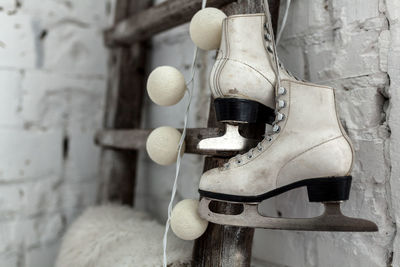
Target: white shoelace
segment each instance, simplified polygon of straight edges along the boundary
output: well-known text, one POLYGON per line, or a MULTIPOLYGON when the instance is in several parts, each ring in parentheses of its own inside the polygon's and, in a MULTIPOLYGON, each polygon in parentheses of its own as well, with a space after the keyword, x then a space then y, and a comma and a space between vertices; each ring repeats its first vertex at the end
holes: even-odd
MULTIPOLYGON (((167 261, 167 249, 168 233, 170 226, 170 222, 173 204, 177 189, 177 185, 180 169, 182 154, 181 156, 182 148, 186 136, 187 128, 188 116, 190 109, 191 104, 193 95, 194 84, 195 68, 197 59, 198 49, 196 46, 193 54, 193 58, 191 66, 191 76, 190 80, 186 83, 188 95, 189 93, 189 98, 185 112, 184 119, 184 125, 181 138, 180 139, 178 147, 178 154, 177 158, 175 176, 172 190, 171 197, 168 207, 168 217, 165 226, 165 230, 163 238, 163 267, 167 267, 168 262, 167 261)), ((207 0, 203 0, 201 9, 204 9, 206 6, 207 0)))

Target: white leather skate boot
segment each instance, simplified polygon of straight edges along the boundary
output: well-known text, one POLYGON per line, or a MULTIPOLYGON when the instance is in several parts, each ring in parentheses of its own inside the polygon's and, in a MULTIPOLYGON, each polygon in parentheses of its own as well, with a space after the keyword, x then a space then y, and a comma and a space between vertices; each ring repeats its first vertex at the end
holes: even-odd
MULTIPOLYGON (((275 57, 272 42, 272 35, 269 28, 265 22, 265 14, 247 14, 245 15, 236 15, 226 18, 223 23, 222 40, 216 61, 211 72, 210 85, 214 101, 215 108, 218 121, 227 123, 227 135, 223 137, 207 139, 200 142, 198 148, 206 150, 243 150, 245 146, 244 140, 240 140, 237 125, 241 123, 262 123, 271 124, 274 120, 276 76, 274 66, 275 57)), ((292 78, 286 71, 282 70, 282 78, 292 78)))
MULTIPOLYGON (((238 47, 237 51, 227 48, 223 51, 229 59, 220 58, 222 71, 213 70, 225 78, 218 79, 218 75, 213 75, 214 93, 227 98, 231 93, 236 97, 243 95, 245 100, 258 101, 267 107, 275 103, 276 117, 273 127, 273 132, 248 153, 231 158, 223 167, 210 170, 204 173, 200 180, 199 192, 202 197, 199 212, 203 218, 215 223, 249 227, 260 227, 274 229, 314 230, 325 231, 375 231, 378 227, 373 223, 365 220, 349 218, 341 214, 339 203, 348 199, 352 179, 350 175, 353 164, 353 150, 352 145, 339 120, 336 109, 334 88, 298 81, 288 76, 279 66, 273 34, 271 34, 271 55, 275 56, 273 64, 259 60, 262 56, 254 51, 252 69, 247 65, 246 58, 241 58, 239 53, 250 54, 249 49, 258 51, 258 47, 239 45, 249 39, 247 35, 236 38, 234 47, 238 47), (307 219, 295 219, 263 217, 257 211, 258 203, 287 191, 303 186, 307 187, 309 201, 327 203, 325 214, 319 217, 307 219), (245 204, 243 212, 238 215, 217 214, 210 210, 209 203, 213 200, 245 204), (264 94, 245 90, 229 91, 228 88, 237 88, 235 83, 231 83, 229 77, 241 86, 245 84, 239 81, 253 74, 255 68, 261 77, 251 84, 259 90, 264 89, 264 94), (224 74, 224 65, 233 66, 244 63, 242 76, 237 80, 228 66, 224 74), (274 98, 270 98, 270 92, 275 87, 274 98)), ((268 33, 272 33, 269 17, 266 26, 268 33)), ((254 18, 261 20, 259 15, 249 16, 249 22, 254 18)), ((256 31, 254 24, 248 31, 256 31)))
POLYGON ((311 199, 318 201, 340 201, 347 196, 351 178, 349 177, 353 162, 353 155, 351 143, 342 128, 338 119, 335 106, 334 89, 290 80, 282 80, 281 87, 278 93, 277 120, 273 128, 274 134, 270 135, 246 154, 232 158, 223 168, 213 169, 203 174, 200 183, 200 191, 203 196, 231 201, 244 202, 259 202, 268 197, 281 193, 273 190, 291 185, 288 190, 298 186, 316 184, 315 191, 311 185, 309 189, 310 197, 321 192, 321 199, 311 199), (339 191, 335 193, 332 186, 338 186, 339 191), (304 179, 316 178, 315 182, 304 179), (340 177, 338 178, 324 178, 326 177, 340 177))

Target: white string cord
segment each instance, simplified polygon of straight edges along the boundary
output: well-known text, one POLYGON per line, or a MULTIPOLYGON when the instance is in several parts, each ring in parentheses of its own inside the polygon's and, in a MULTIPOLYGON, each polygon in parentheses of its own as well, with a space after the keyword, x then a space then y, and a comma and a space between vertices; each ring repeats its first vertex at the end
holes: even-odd
POLYGON ((281 87, 281 78, 280 73, 279 62, 278 58, 276 45, 274 33, 272 26, 271 16, 269 7, 268 0, 264 0, 264 7, 265 17, 268 29, 271 35, 271 43, 273 47, 274 53, 273 52, 274 57, 275 67, 275 71, 277 76, 276 81, 276 92, 277 94, 277 90, 281 87))
POLYGON ((276 41, 276 45, 278 45, 280 41, 282 34, 286 25, 287 20, 289 12, 289 9, 291 4, 291 0, 287 0, 286 3, 285 12, 283 17, 281 26, 279 31, 277 35, 276 41))
MULTIPOLYGON (((167 267, 168 262, 167 261, 167 247, 168 233, 170 226, 170 222, 173 204, 177 189, 177 185, 180 169, 182 154, 182 149, 184 141, 186 136, 187 128, 188 116, 190 109, 191 104, 193 95, 196 62, 197 60, 198 49, 199 48, 195 47, 191 67, 191 76, 190 80, 186 84, 189 97, 187 105, 185 112, 184 121, 184 125, 181 138, 180 139, 178 147, 178 154, 177 158, 175 176, 172 190, 171 197, 168 207, 168 217, 165 226, 165 230, 163 238, 163 267, 167 267)), ((206 7, 207 0, 202 0, 202 10, 206 7)))

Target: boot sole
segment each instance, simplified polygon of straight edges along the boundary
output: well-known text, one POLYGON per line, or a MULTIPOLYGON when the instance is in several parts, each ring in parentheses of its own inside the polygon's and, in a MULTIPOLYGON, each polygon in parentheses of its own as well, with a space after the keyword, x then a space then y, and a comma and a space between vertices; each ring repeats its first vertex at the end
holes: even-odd
POLYGON ((274 110, 266 106, 255 101, 245 99, 233 98, 218 98, 214 100, 214 104, 217 118, 218 121, 223 122, 234 122, 257 123, 263 123, 272 124, 275 118, 275 114, 274 110))
POLYGON ((311 202, 331 202, 344 201, 349 199, 350 189, 351 188, 352 176, 343 176, 339 177, 329 177, 305 179, 273 190, 263 194, 255 196, 241 196, 217 193, 207 191, 199 190, 199 192, 202 197, 230 202, 251 203, 258 203, 270 198, 300 187, 306 186, 309 200, 311 202))

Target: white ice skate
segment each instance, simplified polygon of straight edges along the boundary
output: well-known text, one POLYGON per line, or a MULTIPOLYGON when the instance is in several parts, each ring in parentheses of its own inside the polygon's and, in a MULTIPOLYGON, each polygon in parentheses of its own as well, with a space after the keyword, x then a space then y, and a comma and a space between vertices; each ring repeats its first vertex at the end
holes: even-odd
MULTIPOLYGON (((247 44, 247 40, 251 39, 253 35, 261 35, 257 30, 264 21, 264 14, 236 16, 226 19, 225 26, 243 20, 249 30, 249 34, 237 36, 228 46, 225 41, 220 45, 227 48, 221 49, 229 59, 221 59, 222 63, 218 75, 213 75, 211 80, 214 85, 214 94, 229 95, 225 88, 245 88, 248 83, 258 90, 251 91, 239 90, 235 93, 235 97, 244 96, 240 101, 255 101, 271 108, 272 103, 276 103, 275 110, 276 117, 273 126, 273 132, 247 153, 230 159, 223 167, 210 170, 203 174, 200 182, 199 191, 202 198, 199 209, 200 216, 213 223, 248 227, 256 227, 272 229, 323 231, 377 231, 377 226, 371 221, 346 217, 340 212, 340 202, 348 200, 352 178, 350 174, 352 169, 354 155, 352 145, 339 120, 335 104, 335 94, 333 88, 308 83, 296 80, 279 66, 269 13, 266 12, 266 23, 264 29, 268 56, 255 44, 247 44), (323 215, 313 218, 301 218, 297 219, 264 217, 258 213, 258 204, 262 201, 299 187, 307 187, 309 201, 324 203, 325 211, 323 215), (212 200, 243 204, 242 214, 234 215, 220 214, 212 211, 209 204, 212 200), (223 74, 228 65, 241 64, 245 62, 241 73, 233 73, 235 67, 232 68, 232 74, 223 74), (240 58, 241 53, 246 54, 253 53, 254 62, 247 62, 245 58, 240 58), (233 53, 236 61, 230 60, 233 53), (251 24, 257 20, 257 27, 251 24), (217 76, 223 76, 218 81, 217 76)), ((224 97, 220 102, 227 103, 224 97)))
POLYGON ((224 20, 221 43, 217 58, 212 70, 210 81, 210 85, 213 97, 217 120, 226 123, 226 132, 224 136, 202 140, 198 145, 200 150, 227 151, 242 151, 254 146, 258 143, 243 137, 239 134, 239 125, 243 123, 263 123, 272 124, 274 117, 274 87, 276 76, 273 70, 273 50, 271 44, 271 36, 264 28, 266 17, 262 14, 231 16, 224 20))

